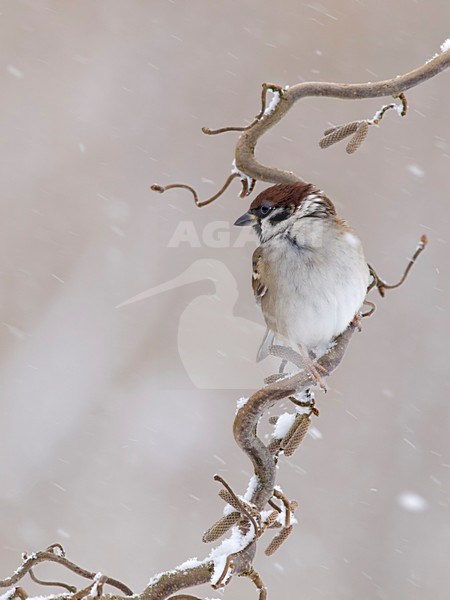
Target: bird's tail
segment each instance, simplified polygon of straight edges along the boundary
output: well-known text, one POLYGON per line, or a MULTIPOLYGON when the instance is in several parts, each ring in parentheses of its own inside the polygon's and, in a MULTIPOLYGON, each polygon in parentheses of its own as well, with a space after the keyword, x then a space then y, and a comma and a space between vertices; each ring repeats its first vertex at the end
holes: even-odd
POLYGON ((256 359, 257 363, 261 361, 269 355, 269 348, 274 344, 275 333, 271 330, 268 327, 258 351, 256 359))

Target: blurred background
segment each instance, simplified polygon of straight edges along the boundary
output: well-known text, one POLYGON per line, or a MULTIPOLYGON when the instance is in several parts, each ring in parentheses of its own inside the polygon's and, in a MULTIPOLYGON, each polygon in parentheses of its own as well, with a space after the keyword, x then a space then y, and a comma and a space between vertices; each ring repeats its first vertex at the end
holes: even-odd
MULTIPOLYGON (((374 81, 404 73, 433 56, 450 33, 450 3, 439 0, 343 0, 297 1, 117 0, 62 2, 46 0, 1 1, 1 263, 0 578, 17 568, 21 554, 61 541, 72 561, 121 579, 138 592, 153 574, 209 552, 200 535, 222 512, 213 473, 221 473, 238 492, 244 492, 252 467, 232 441, 232 424, 237 400, 257 389, 274 365, 253 363, 263 325, 250 288, 251 255, 256 240, 231 225, 249 203, 239 199, 237 181, 214 205, 198 210, 187 191, 175 190, 160 196, 149 191, 152 183, 188 182, 205 198, 218 190, 230 171, 236 133, 207 138, 200 128, 247 124, 260 109, 260 83, 294 84, 303 80, 374 81), (149 297, 116 307, 144 291, 149 297)), ((404 287, 376 300, 379 309, 354 339, 340 368, 329 381, 330 393, 317 397, 321 415, 298 455, 281 461, 278 482, 289 497, 300 500, 299 526, 274 558, 265 558, 260 547, 256 563, 273 599, 448 599, 450 530, 449 280, 449 233, 450 221, 449 72, 407 93, 411 109, 404 120, 391 111, 354 157, 346 155, 343 144, 323 152, 317 143, 327 126, 372 116, 385 101, 303 100, 257 147, 260 161, 292 170, 325 190, 362 238, 369 262, 390 282, 398 279, 423 232, 431 241, 404 287)), ((255 597, 251 583, 239 580, 226 589, 225 598, 255 597)), ((55 577, 55 568, 41 567, 38 573, 55 577)), ((203 596, 219 596, 205 586, 203 596)))

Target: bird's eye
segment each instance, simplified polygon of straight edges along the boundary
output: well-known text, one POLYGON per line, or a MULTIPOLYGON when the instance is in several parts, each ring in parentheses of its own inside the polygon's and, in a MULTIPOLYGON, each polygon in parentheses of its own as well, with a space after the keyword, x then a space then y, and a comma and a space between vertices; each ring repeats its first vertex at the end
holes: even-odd
POLYGON ((262 216, 266 216, 273 208, 273 207, 266 205, 262 205, 260 208, 260 212, 262 216))

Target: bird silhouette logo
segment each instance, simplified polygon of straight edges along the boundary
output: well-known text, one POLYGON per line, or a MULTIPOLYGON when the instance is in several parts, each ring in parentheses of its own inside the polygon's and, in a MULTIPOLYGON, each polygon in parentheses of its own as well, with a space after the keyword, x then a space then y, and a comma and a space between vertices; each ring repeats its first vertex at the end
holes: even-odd
POLYGON ((208 280, 212 282, 215 288, 213 293, 199 295, 186 306, 179 319, 177 339, 178 351, 182 363, 187 374, 194 386, 200 389, 258 389, 264 377, 277 370, 278 366, 276 359, 269 358, 262 364, 256 362, 256 353, 265 330, 264 326, 245 318, 234 315, 234 307, 238 298, 238 289, 236 279, 224 263, 215 259, 199 259, 190 265, 184 272, 172 279, 138 294, 119 304, 119 308, 163 294, 198 281, 208 280))

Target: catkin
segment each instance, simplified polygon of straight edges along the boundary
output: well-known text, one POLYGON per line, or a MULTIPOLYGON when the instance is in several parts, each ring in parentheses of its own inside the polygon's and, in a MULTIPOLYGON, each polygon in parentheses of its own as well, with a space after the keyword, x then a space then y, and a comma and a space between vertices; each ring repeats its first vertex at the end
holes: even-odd
POLYGON ((214 524, 203 534, 202 541, 206 543, 215 541, 223 535, 238 521, 240 517, 240 513, 236 511, 224 516, 220 519, 214 524))
POLYGON ((356 132, 361 122, 359 121, 354 121, 338 127, 327 129, 324 133, 325 137, 320 140, 319 144, 322 149, 328 148, 330 146, 340 141, 346 137, 356 132))
POLYGON ((272 540, 266 549, 265 553, 268 557, 275 553, 287 538, 292 531, 293 527, 291 524, 289 527, 284 527, 272 540))
POLYGON ((278 522, 277 520, 280 513, 278 511, 274 510, 269 515, 266 520, 266 526, 269 528, 278 526, 278 522))
POLYGON ((277 453, 280 449, 282 440, 280 439, 271 439, 273 440, 269 443, 268 448, 269 452, 273 455, 277 453))
POLYGON ((355 133, 346 146, 346 150, 348 154, 354 153, 361 145, 365 139, 368 133, 369 129, 369 125, 367 121, 362 121, 355 133))
POLYGON ((299 446, 305 437, 308 430, 311 422, 308 416, 304 414, 297 422, 297 426, 295 430, 288 440, 287 443, 283 442, 283 449, 284 455, 288 457, 292 456, 299 446))

